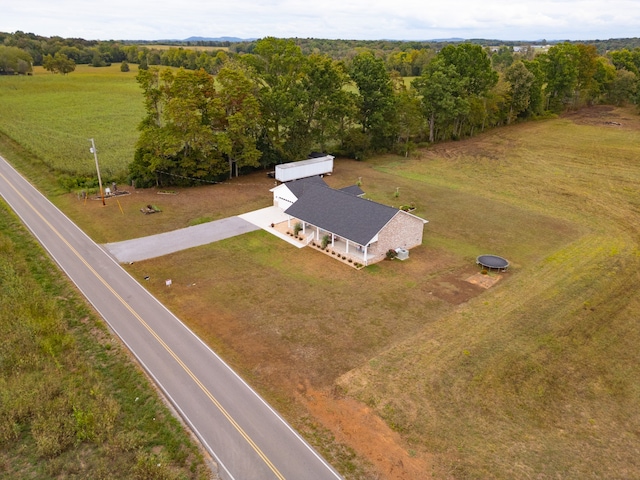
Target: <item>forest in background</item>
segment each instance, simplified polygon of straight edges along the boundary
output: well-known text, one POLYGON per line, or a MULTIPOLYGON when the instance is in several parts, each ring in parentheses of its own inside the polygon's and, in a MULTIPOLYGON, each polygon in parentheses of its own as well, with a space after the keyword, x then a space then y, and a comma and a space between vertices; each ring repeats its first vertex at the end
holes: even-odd
POLYGON ((212 181, 285 162, 301 160, 315 150, 360 159, 389 151, 406 157, 417 148, 437 142, 465 138, 490 128, 597 104, 637 104, 639 99, 640 47, 636 39, 530 45, 492 41, 436 42, 363 41, 267 38, 239 43, 198 41, 185 45, 156 45, 40 37, 20 32, 0 35, 0 73, 28 73, 34 64, 56 73, 70 74, 78 63, 101 67, 117 61, 125 72, 136 63, 147 115, 140 122, 140 137, 128 174, 139 185, 196 184, 203 181, 212 181))

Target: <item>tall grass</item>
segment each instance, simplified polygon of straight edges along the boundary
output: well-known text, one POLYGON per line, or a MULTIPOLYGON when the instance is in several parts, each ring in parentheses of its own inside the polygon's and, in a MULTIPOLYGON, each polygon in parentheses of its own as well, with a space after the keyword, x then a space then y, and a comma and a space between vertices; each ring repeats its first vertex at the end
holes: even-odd
POLYGON ((200 454, 178 422, 167 410, 140 371, 132 365, 127 355, 64 281, 4 203, 0 203, 0 356, 0 477, 8 479, 39 478, 93 478, 114 479, 129 478, 168 479, 207 478, 207 471, 200 454))
POLYGON ((95 177, 95 163, 89 139, 94 138, 97 148, 101 172, 106 179, 122 177, 133 157, 134 146, 138 136, 137 126, 144 113, 141 92, 135 80, 136 71, 120 72, 118 63, 109 67, 95 68, 80 64, 74 72, 66 76, 50 74, 37 67, 33 76, 1 76, 0 81, 0 132, 6 135, 39 158, 52 169, 76 177, 95 177))

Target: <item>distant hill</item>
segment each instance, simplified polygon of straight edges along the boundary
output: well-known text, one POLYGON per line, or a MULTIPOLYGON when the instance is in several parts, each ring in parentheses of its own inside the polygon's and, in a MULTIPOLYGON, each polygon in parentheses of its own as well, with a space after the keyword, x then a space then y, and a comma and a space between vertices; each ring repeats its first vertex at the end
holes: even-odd
POLYGON ((227 37, 227 36, 212 38, 214 37, 207 37, 193 36, 183 40, 185 42, 231 42, 233 43, 257 40, 255 39, 244 39, 237 37, 227 37))
POLYGON ((461 38, 456 37, 454 38, 450 38, 434 39, 428 40, 426 41, 433 42, 443 43, 450 42, 463 42, 467 39, 461 38))

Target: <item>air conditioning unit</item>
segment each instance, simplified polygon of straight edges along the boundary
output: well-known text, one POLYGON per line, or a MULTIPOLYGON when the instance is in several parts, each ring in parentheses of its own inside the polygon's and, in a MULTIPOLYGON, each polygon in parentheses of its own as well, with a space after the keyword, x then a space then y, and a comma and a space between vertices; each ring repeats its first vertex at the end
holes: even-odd
POLYGON ((401 248, 397 248, 396 250, 397 256, 396 258, 400 260, 405 260, 409 258, 409 252, 407 249, 401 248))

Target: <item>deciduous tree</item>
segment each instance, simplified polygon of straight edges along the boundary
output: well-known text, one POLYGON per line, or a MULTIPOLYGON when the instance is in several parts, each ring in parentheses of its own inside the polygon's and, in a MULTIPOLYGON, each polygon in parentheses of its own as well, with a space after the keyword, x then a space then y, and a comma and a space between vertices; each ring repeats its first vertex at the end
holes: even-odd
POLYGON ((578 84, 579 68, 579 51, 576 45, 567 42, 551 47, 547 53, 539 56, 539 60, 545 74, 546 84, 547 108, 553 111, 560 111, 574 104, 574 96, 576 92, 578 84))
POLYGON ((181 69, 175 73, 168 69, 161 72, 154 68, 139 73, 138 80, 143 89, 147 114, 141 124, 141 135, 138 142, 134 161, 130 166, 130 175, 145 182, 155 178, 156 183, 166 182, 175 184, 199 181, 210 181, 216 178, 226 170, 226 162, 223 156, 225 141, 220 132, 212 127, 220 124, 225 113, 216 94, 213 77, 203 71, 188 71, 181 69))
POLYGON ((639 78, 633 73, 625 69, 620 69, 615 72, 615 79, 609 86, 607 94, 607 101, 615 105, 621 106, 629 102, 637 103, 639 78))
POLYGON ((580 106, 586 103, 591 105, 600 93, 601 89, 596 76, 599 67, 598 60, 598 54, 595 46, 591 45, 577 44, 576 47, 578 51, 577 62, 578 72, 576 89, 577 89, 575 106, 580 106))
POLYGON ((392 145, 395 134, 393 130, 394 118, 396 112, 393 85, 390 75, 382 59, 376 57, 371 51, 366 51, 357 55, 353 60, 349 74, 358 87, 358 96, 359 116, 362 132, 370 136, 372 146, 375 150, 388 148, 392 145))
POLYGON ((423 123, 423 119, 420 99, 415 89, 406 87, 403 79, 400 76, 395 83, 397 104, 396 127, 397 135, 398 152, 407 157, 415 147, 413 139, 421 134, 423 123))
POLYGON ((297 45, 291 40, 277 39, 270 36, 257 42, 253 54, 241 57, 255 72, 254 78, 258 87, 258 98, 261 109, 262 121, 260 141, 264 165, 286 162, 306 157, 311 145, 310 132, 305 128, 306 120, 302 107, 304 93, 302 85, 306 67, 306 59, 297 45))
POLYGON ((454 65, 448 65, 440 58, 436 58, 429 65, 420 77, 411 83, 421 96, 422 109, 429 126, 429 141, 433 143, 436 139, 436 127, 443 128, 454 121, 456 117, 469 111, 469 104, 463 93, 465 86, 465 82, 454 65))
MULTIPOLYGON (((487 92, 497 84, 499 74, 491 67, 491 61, 485 50, 479 45, 467 43, 456 45, 446 45, 437 56, 445 66, 454 66, 459 77, 461 90, 460 94, 467 103, 474 105, 474 117, 483 119, 480 125, 484 125, 485 112, 478 111, 477 106, 484 106, 483 99, 487 92)), ((457 138, 462 135, 465 122, 470 124, 470 130, 475 126, 466 115, 472 110, 467 108, 460 111, 453 126, 452 137, 457 138)))
POLYGON ((530 100, 529 105, 524 113, 525 116, 534 116, 541 115, 544 110, 544 96, 543 89, 545 81, 545 76, 539 60, 535 59, 531 60, 522 60, 523 64, 527 69, 527 70, 533 74, 533 82, 529 92, 530 100))
POLYGON ((531 91, 536 77, 528 70, 522 61, 517 61, 508 68, 505 73, 505 78, 509 85, 508 94, 509 92, 509 112, 507 122, 508 124, 521 114, 527 110, 531 102, 531 91))
POLYGON ((451 65, 455 67, 460 78, 463 82, 464 92, 467 96, 476 95, 480 96, 484 94, 498 82, 498 73, 492 69, 491 61, 486 52, 480 45, 465 43, 457 45, 448 45, 443 48, 438 55, 442 60, 445 66, 451 65))
POLYGON ((640 71, 640 49, 635 49, 632 51, 625 49, 618 50, 610 52, 609 55, 616 69, 624 69, 637 75, 640 71))
POLYGON ((74 71, 76 67, 75 62, 64 54, 57 52, 53 57, 48 54, 44 56, 43 62, 43 66, 45 69, 54 73, 60 73, 64 75, 74 71))
POLYGON ((336 61, 325 55, 313 54, 308 57, 306 73, 302 80, 303 96, 303 103, 302 107, 306 118, 306 128, 309 132, 314 146, 325 152, 329 142, 342 141, 345 129, 349 127, 355 116, 355 95, 345 88, 351 81, 342 63, 336 61))
POLYGON ((217 80, 220 84, 219 95, 221 105, 224 111, 221 122, 217 127, 221 130, 219 140, 221 149, 228 161, 230 179, 233 175, 235 166, 236 177, 241 167, 258 167, 261 154, 257 147, 257 137, 261 124, 260 107, 255 90, 255 86, 244 66, 234 62, 227 62, 217 75, 217 80))
POLYGON ((26 74, 32 71, 32 65, 33 61, 31 56, 25 51, 17 47, 11 47, 0 45, 0 75, 8 75, 17 73, 20 74, 26 74))

